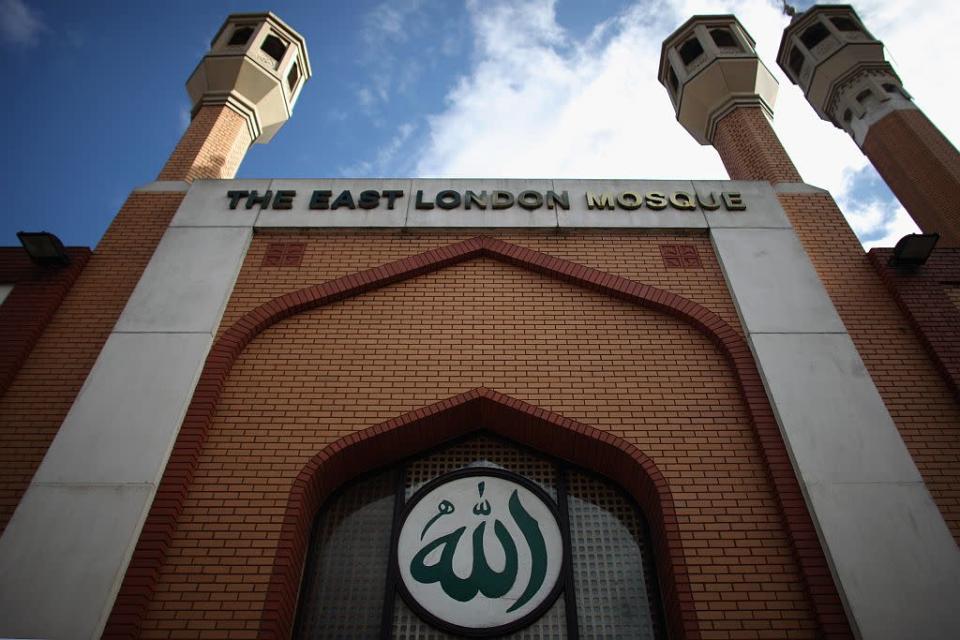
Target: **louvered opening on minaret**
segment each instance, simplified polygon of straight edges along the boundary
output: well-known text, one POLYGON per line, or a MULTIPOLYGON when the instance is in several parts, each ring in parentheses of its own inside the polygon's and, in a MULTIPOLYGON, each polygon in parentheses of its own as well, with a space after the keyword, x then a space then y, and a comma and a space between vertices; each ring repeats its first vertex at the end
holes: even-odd
POLYGON ((829 32, 823 24, 817 22, 805 30, 801 36, 801 40, 808 49, 812 49, 829 36, 829 32))
POLYGON ((297 64, 298 63, 294 63, 287 77, 288 86, 291 92, 295 89, 297 82, 299 78, 299 68, 297 64))
POLYGON ((733 35, 728 29, 718 28, 710 30, 710 34, 717 47, 722 48, 739 48, 739 44, 733 35))
POLYGON ((261 50, 278 62, 282 60, 287 48, 283 41, 272 35, 268 35, 261 46, 261 50))
POLYGON ((789 58, 789 62, 788 64, 791 71, 798 77, 801 73, 804 61, 804 55, 799 49, 795 48, 791 51, 789 58))
POLYGON ((235 29, 228 43, 228 46, 241 46, 247 43, 254 32, 254 28, 251 26, 243 26, 235 29))
POLYGON ((705 52, 697 38, 693 37, 685 42, 679 49, 679 53, 685 65, 689 65, 701 55, 705 52))

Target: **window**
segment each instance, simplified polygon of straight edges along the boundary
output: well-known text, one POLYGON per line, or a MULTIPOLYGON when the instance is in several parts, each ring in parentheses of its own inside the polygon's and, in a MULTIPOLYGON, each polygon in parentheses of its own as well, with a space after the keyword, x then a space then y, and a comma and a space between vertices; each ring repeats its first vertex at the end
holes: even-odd
POLYGON ((656 639, 664 636, 648 530, 642 514, 630 498, 601 478, 488 435, 476 435, 434 452, 355 481, 327 500, 314 523, 295 629, 296 638, 456 638, 457 625, 433 617, 431 599, 447 591, 444 579, 458 589, 456 600, 486 612, 504 602, 515 604, 534 592, 528 613, 509 628, 499 627, 498 638, 595 638, 656 639), (563 553, 557 552, 538 574, 535 549, 552 549, 551 540, 562 540, 563 553), (432 589, 421 601, 406 586, 417 575, 417 588, 432 589), (540 527, 524 527, 523 513, 530 512, 540 527), (504 490, 494 483, 526 487, 521 493, 504 490), (469 529, 459 524, 485 518, 490 526, 471 524, 469 529), (528 532, 547 541, 543 547, 531 542, 528 532), (499 588, 504 575, 519 577, 499 588), (514 520, 504 517, 507 501, 514 520), (557 517, 542 516, 548 508, 557 517), (407 551, 407 541, 413 540, 413 551, 407 551), (485 586, 474 577, 486 578, 485 586), (503 592, 506 600, 495 600, 503 592))
POLYGON ((829 32, 825 26, 821 23, 815 23, 804 31, 801 36, 801 40, 807 49, 811 50, 829 36, 829 32))
POLYGON ((299 70, 298 65, 295 61, 287 77, 288 86, 290 91, 293 92, 296 86, 297 82, 299 78, 299 70))
POLYGON ((254 31, 254 28, 250 26, 239 26, 234 31, 228 43, 228 46, 240 46, 244 45, 248 42, 254 31))
POLYGON ((701 55, 704 51, 696 36, 686 41, 679 49, 679 53, 685 65, 689 65, 701 55))
POLYGON ((668 80, 672 89, 675 95, 678 91, 679 87, 679 83, 677 75, 672 67, 668 67, 668 80))
POLYGON ((280 39, 273 35, 267 35, 261 46, 262 51, 263 51, 277 62, 281 61, 286 51, 286 45, 280 39))
POLYGON ((795 76, 799 77, 804 63, 804 57, 801 51, 797 48, 793 48, 790 53, 788 64, 789 67, 795 76))
POLYGON ((728 29, 718 28, 710 31, 711 37, 718 48, 740 48, 732 33, 728 29))

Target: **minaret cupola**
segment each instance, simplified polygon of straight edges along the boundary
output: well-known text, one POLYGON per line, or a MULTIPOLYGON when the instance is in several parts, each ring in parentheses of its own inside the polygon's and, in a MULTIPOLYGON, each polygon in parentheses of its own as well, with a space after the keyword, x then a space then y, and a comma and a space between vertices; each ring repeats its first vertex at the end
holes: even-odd
POLYGON ((676 112, 678 121, 703 145, 712 144, 716 126, 720 119, 739 106, 758 106, 771 119, 779 84, 757 55, 754 41, 734 15, 707 15, 693 17, 678 28, 663 42, 658 78, 667 90, 676 112))
POLYGON ((915 108, 899 77, 884 57, 884 44, 867 31, 854 9, 848 5, 815 5, 805 12, 794 17, 793 22, 784 30, 778 55, 778 64, 790 79, 802 89, 808 101, 820 117, 845 130, 861 148, 870 126, 895 110, 915 108))
POLYGON ((213 38, 210 51, 203 58, 187 82, 187 90, 192 100, 194 114, 205 105, 227 105, 245 117, 252 142, 267 143, 290 116, 306 80, 311 76, 311 69, 304 38, 275 15, 269 13, 242 13, 230 15, 213 38))

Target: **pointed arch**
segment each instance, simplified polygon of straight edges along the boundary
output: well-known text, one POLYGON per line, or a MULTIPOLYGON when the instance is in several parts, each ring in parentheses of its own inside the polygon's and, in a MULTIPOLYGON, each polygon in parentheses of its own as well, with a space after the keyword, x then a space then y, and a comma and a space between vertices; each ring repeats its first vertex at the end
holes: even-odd
POLYGON ((324 448, 305 464, 293 483, 286 506, 258 638, 289 638, 294 618, 302 570, 314 515, 330 493, 351 479, 367 471, 386 466, 453 439, 482 430, 606 476, 628 492, 641 507, 650 525, 667 624, 674 637, 699 638, 695 612, 679 604, 693 598, 675 508, 667 483, 653 461, 632 444, 616 436, 492 390, 480 387, 404 414, 345 437, 324 448))
MULTIPOLYGON (((718 315, 699 304, 670 292, 491 237, 479 236, 282 295, 246 313, 220 336, 210 351, 104 633, 104 638, 137 637, 187 493, 214 413, 231 367, 250 341, 272 325, 291 316, 480 257, 494 259, 673 316, 697 328, 721 350, 732 369, 754 427, 781 510, 819 625, 826 635, 849 633, 842 605, 767 398, 757 368, 744 338, 718 315)), ((667 618, 693 616, 691 594, 679 594, 667 618)), ((341 448, 358 442, 358 434, 351 434, 340 443, 341 448)), ((614 436, 598 431, 600 441, 610 444, 614 436)), ((279 602, 268 602, 266 608, 281 606, 279 602)), ((287 547, 277 552, 290 553, 287 547)))

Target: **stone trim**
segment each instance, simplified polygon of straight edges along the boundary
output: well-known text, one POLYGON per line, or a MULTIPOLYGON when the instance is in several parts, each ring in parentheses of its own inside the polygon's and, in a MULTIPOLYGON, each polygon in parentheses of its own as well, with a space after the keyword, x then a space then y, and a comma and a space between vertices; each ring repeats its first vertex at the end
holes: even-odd
POLYGON ((193 108, 191 115, 193 118, 204 106, 225 106, 244 119, 250 141, 256 141, 262 132, 261 122, 257 108, 235 90, 228 92, 207 92, 193 108))

